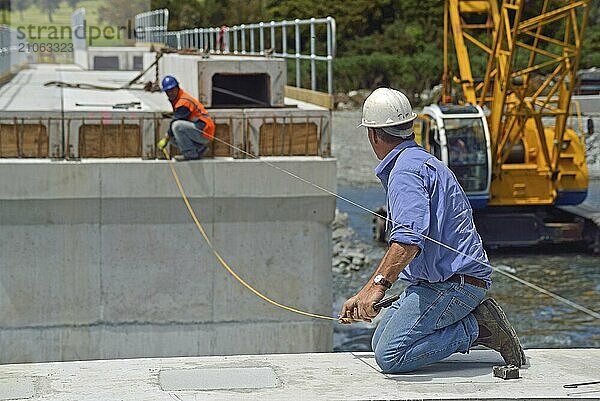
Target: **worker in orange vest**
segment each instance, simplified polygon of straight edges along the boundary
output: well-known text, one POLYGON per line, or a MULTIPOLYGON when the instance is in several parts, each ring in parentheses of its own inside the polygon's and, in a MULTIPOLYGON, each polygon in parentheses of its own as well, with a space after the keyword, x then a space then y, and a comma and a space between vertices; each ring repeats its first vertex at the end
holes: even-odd
POLYGON ((161 85, 173 107, 174 114, 168 131, 165 137, 158 144, 159 149, 163 150, 170 141, 181 150, 182 156, 175 156, 174 159, 180 161, 200 159, 210 143, 214 138, 215 128, 215 124, 209 116, 204 106, 196 99, 191 96, 180 87, 178 81, 172 76, 168 75, 163 78, 161 85))

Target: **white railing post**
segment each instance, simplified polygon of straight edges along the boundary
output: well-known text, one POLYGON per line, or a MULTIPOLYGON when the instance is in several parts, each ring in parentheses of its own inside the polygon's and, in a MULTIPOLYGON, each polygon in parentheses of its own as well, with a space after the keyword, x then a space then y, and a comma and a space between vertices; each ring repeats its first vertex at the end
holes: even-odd
POLYGON ((230 53, 230 30, 227 26, 225 29, 224 35, 225 41, 225 49, 226 53, 230 53))
POLYGON ((310 53, 311 76, 311 89, 316 91, 316 63, 315 56, 316 58, 315 49, 316 44, 315 31, 315 26, 314 24, 315 18, 311 18, 310 23, 310 49, 311 55, 310 53))
POLYGON ((270 23, 270 34, 271 52, 274 53, 275 51, 275 23, 276 22, 272 21, 270 23))
POLYGON ((238 55, 238 35, 237 37, 238 28, 239 27, 235 26, 233 28, 234 50, 234 54, 238 55))
POLYGON ((259 24, 259 53, 260 55, 264 55, 265 54, 264 43, 264 24, 265 23, 261 22, 259 24))
POLYGON ((246 31, 245 26, 243 23, 240 27, 241 33, 241 54, 244 55, 246 54, 246 44, 245 33, 246 31))
POLYGON ((301 82, 300 59, 300 42, 301 44, 300 37, 300 31, 299 18, 294 21, 295 25, 295 39, 296 61, 296 85, 299 89, 301 86, 301 82))
POLYGON ((330 95, 333 94, 333 63, 334 53, 333 53, 335 41, 335 20, 331 17, 327 17, 327 22, 326 26, 327 32, 327 74, 328 92, 330 95))
POLYGON ((287 28, 286 30, 287 25, 287 21, 284 20, 282 23, 282 55, 283 57, 287 57, 288 56, 287 51, 287 28))

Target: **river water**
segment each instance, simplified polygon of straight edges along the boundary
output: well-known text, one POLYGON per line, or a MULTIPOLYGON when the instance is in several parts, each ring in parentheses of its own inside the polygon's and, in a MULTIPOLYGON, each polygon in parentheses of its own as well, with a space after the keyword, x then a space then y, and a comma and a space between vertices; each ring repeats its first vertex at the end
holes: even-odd
MULTIPOLYGON (((499 301, 515 327, 525 348, 561 348, 600 347, 600 323, 589 316, 529 288, 498 273, 492 275, 493 283, 488 295, 499 301)), ((505 269, 522 278, 596 311, 600 311, 600 257, 591 254, 571 252, 564 249, 534 249, 525 250, 495 251, 488 252, 491 263, 505 269)), ((355 128, 357 117, 357 112, 335 113, 334 118, 333 153, 338 158, 339 184, 339 194, 373 210, 385 204, 385 193, 374 177, 373 170, 377 163, 367 142, 365 132, 355 128)), ((371 324, 336 325, 334 331, 334 351, 370 351, 370 340, 377 321, 371 324)), ((349 214, 348 225, 355 230, 357 240, 372 245, 373 249, 370 256, 376 261, 384 254, 385 248, 372 240, 372 215, 338 199, 337 206, 339 210, 349 214)), ((355 294, 370 276, 375 266, 375 261, 372 266, 346 275, 334 275, 334 308, 336 313, 347 298, 355 294)), ((600 208, 600 179, 590 180, 590 193, 586 202, 600 208)), ((395 285, 393 291, 402 291, 401 285, 395 285)))

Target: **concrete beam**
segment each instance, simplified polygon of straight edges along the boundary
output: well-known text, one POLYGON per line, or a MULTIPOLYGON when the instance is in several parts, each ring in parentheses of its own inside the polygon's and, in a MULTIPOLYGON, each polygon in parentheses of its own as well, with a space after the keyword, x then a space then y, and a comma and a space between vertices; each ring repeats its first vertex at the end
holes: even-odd
MULTIPOLYGON (((166 160, 88 159, 78 162, 2 159, 0 165, 0 304, 0 362, 14 362, 152 356, 273 352, 330 351, 332 344, 332 323, 316 321, 278 309, 253 295, 227 274, 196 229, 173 180, 166 160)), ((331 235, 329 225, 335 212, 335 198, 256 160, 235 160, 227 158, 174 164, 191 203, 216 249, 245 280, 279 302, 320 314, 331 315, 331 235)), ((308 158, 269 158, 269 162, 335 192, 335 159, 308 158)))

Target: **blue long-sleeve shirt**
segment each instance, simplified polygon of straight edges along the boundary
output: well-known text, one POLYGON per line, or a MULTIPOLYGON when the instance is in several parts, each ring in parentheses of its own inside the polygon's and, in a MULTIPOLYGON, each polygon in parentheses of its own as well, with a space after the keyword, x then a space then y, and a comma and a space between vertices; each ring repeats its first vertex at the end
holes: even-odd
POLYGON ((472 276, 484 280, 490 285, 491 268, 480 237, 475 228, 470 204, 467 197, 452 171, 444 164, 413 141, 404 141, 389 153, 380 163, 375 171, 387 194, 388 218, 393 222, 388 222, 389 241, 418 246, 421 250, 400 275, 400 279, 414 283, 420 281, 437 282, 444 281, 456 273, 472 276), (425 235, 464 253, 486 264, 479 263, 424 238, 425 235))

